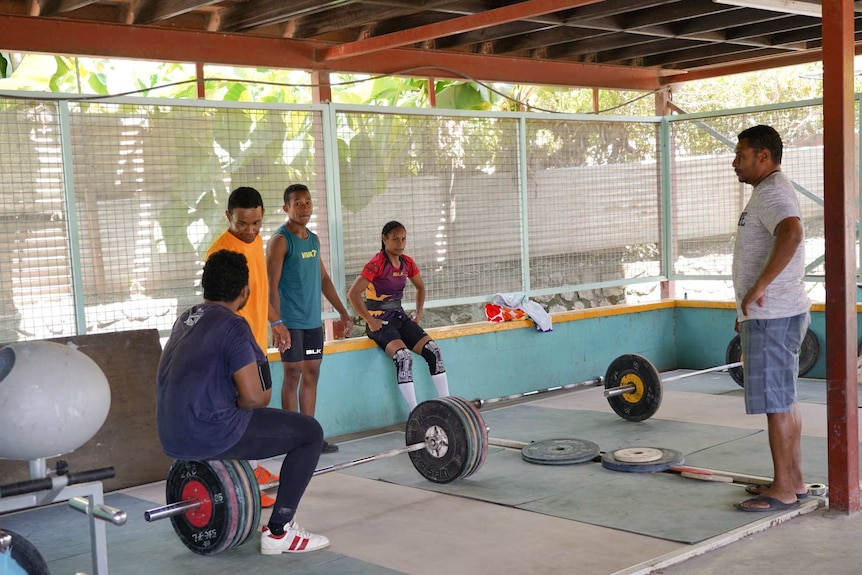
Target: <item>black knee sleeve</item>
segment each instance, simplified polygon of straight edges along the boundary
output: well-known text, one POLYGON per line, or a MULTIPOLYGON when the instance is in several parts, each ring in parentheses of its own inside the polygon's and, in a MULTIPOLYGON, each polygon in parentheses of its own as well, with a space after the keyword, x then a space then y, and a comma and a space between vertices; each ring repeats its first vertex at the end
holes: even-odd
POLYGON ((422 348, 421 354, 427 363, 431 375, 435 375, 446 372, 442 356, 442 352, 434 340, 429 340, 422 348))
POLYGON ((412 353, 405 347, 397 350, 394 354, 392 359, 396 366, 397 378, 397 383, 400 384, 413 383, 412 366, 412 353))

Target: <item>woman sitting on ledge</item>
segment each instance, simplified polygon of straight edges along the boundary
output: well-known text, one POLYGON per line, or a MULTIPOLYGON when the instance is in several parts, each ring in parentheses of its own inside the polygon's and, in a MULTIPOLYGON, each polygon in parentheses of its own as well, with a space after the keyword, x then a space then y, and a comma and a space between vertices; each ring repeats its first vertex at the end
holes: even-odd
POLYGON ((425 286, 415 261, 404 253, 406 242, 406 228, 396 220, 385 224, 381 233, 382 248, 365 266, 350 288, 348 298, 353 308, 366 322, 366 335, 380 346, 395 363, 398 386, 411 411, 416 407, 417 403, 413 379, 411 350, 425 358, 438 396, 449 396, 447 377, 440 348, 418 323, 421 319, 425 298, 425 286), (407 278, 411 281, 416 290, 416 312, 410 317, 404 311, 401 302, 407 278), (366 300, 361 299, 364 291, 366 300))

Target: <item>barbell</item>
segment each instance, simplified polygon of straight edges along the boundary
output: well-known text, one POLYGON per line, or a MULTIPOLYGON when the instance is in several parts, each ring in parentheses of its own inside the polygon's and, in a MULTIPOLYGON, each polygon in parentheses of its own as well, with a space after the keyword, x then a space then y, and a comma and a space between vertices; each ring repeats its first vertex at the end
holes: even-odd
MULTIPOLYGON (((643 421, 656 413, 662 400, 662 380, 658 371, 651 362, 642 356, 634 354, 626 354, 618 357, 611 362, 604 377, 600 376, 575 383, 518 393, 490 399, 473 399, 472 404, 478 409, 490 404, 556 391, 563 391, 604 385, 605 389, 604 394, 613 410, 624 419, 634 422, 643 421)), ((672 381, 710 372, 727 370, 741 366, 742 362, 738 362, 666 378, 664 381, 672 381)))
MULTIPOLYGON (((314 476, 344 469, 372 461, 407 453, 414 467, 424 478, 435 483, 446 483, 468 477, 480 469, 485 460, 489 445, 502 445, 501 441, 488 437, 488 429, 478 409, 489 404, 554 391, 605 385, 604 393, 615 412, 628 421, 641 421, 650 417, 658 410, 662 396, 662 380, 657 370, 647 359, 635 354, 626 354, 615 359, 608 368, 606 375, 581 382, 489 399, 469 401, 456 396, 436 398, 421 403, 410 413, 405 430, 405 447, 319 468, 314 471, 314 476)), ((188 461, 177 460, 171 465, 166 483, 166 505, 145 511, 144 518, 149 522, 169 518, 180 541, 195 553, 203 555, 216 554, 246 542, 256 530, 260 520, 260 489, 248 462, 238 460, 188 461)), ((741 364, 732 364, 672 377, 665 382, 703 373, 727 369, 741 364)))
POLYGON ((652 416, 659 408, 662 398, 662 383, 678 380, 706 373, 729 370, 741 366, 742 362, 736 362, 674 376, 662 379, 656 367, 644 357, 634 354, 628 354, 617 357, 610 365, 605 378, 605 389, 604 394, 613 410, 627 421, 642 421, 652 416))
MULTIPOLYGON (((183 544, 196 554, 213 555, 249 541, 260 521, 260 490, 248 461, 235 460, 185 461, 177 460, 171 465, 166 482, 166 505, 145 511, 144 518, 149 522, 170 517, 175 532, 183 544)), ((479 470, 484 462, 489 445, 486 424, 471 402, 455 396, 432 399, 421 403, 410 413, 405 430, 406 447, 315 469, 314 476, 401 454, 408 453, 413 466, 423 477, 435 483, 446 483, 469 476, 479 470)))
MULTIPOLYGON (((816 363, 820 354, 820 344, 817 335, 809 328, 804 337, 798 353, 798 359, 799 363, 798 376, 801 377, 809 373, 816 363)), ((726 360, 728 363, 735 362, 739 362, 739 367, 728 370, 731 377, 740 387, 744 387, 744 371, 742 365, 743 361, 740 336, 736 335, 731 339, 726 350, 726 360)), ((862 355, 862 342, 856 355, 862 355)))

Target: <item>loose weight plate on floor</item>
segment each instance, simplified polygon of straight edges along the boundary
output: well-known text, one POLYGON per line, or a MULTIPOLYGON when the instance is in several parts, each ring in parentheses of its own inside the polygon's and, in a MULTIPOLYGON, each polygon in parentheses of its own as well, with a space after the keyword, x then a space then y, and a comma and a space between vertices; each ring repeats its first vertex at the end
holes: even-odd
MULTIPOLYGON (((798 353, 799 367, 798 375, 801 377, 809 373, 816 363, 820 354, 820 345, 818 337, 812 330, 808 329, 806 332, 798 353)), ((745 362, 742 356, 740 336, 736 335, 729 343, 726 352, 726 363, 745 362)), ((730 368, 728 371, 732 378, 739 386, 744 387, 744 366, 730 368)))
POLYGON ((602 466, 610 470, 628 472, 661 472, 673 467, 680 465, 685 461, 682 453, 673 449, 645 447, 641 448, 627 448, 619 450, 621 459, 636 459, 628 456, 638 450, 650 454, 649 461, 623 461, 616 458, 614 454, 618 451, 606 452, 602 457, 602 466), (655 451, 661 452, 661 456, 655 460, 652 455, 655 451))
POLYGON ((521 453, 523 460, 530 463, 546 465, 561 465, 576 464, 591 461, 601 452, 599 446, 593 442, 587 440, 567 438, 561 439, 552 439, 535 442, 523 447, 521 453))
POLYGON ((605 380, 605 389, 609 390, 618 387, 634 385, 634 391, 609 397, 608 401, 613 410, 622 418, 633 422, 642 421, 654 415, 662 402, 662 384, 660 375, 655 367, 644 357, 634 354, 626 354, 618 357, 612 361, 607 370, 605 380))
POLYGON ((661 449, 645 447, 637 447, 633 448, 625 448, 616 450, 613 455, 614 459, 620 462, 629 463, 648 463, 660 460, 664 455, 661 449))
POLYGON ((408 446, 424 442, 427 448, 409 452, 411 461, 418 472, 427 479, 435 483, 448 483, 457 479, 466 477, 477 471, 484 461, 487 450, 487 429, 479 413, 468 401, 454 397, 434 398, 421 403, 410 413, 405 432, 405 441, 408 446))

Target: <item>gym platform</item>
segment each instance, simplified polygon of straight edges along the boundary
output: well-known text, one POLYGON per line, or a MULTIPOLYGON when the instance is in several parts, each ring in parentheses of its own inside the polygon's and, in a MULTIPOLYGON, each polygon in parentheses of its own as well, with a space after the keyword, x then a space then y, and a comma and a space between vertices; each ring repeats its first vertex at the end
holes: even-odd
MULTIPOLYGON (((823 519, 822 498, 811 497, 793 511, 770 514, 738 512, 732 504, 748 496, 741 485, 688 479, 674 473, 627 473, 609 470, 594 462, 571 465, 540 465, 524 462, 518 450, 491 446, 484 466, 471 476, 442 486, 422 479, 404 454, 313 478, 297 516, 304 528, 325 534, 333 541, 329 549, 304 555, 260 556, 258 538, 214 556, 193 555, 177 538, 168 520, 145 523, 143 510, 165 504, 164 481, 107 494, 105 503, 125 509, 130 517, 123 527, 108 526, 108 562, 112 573, 136 575, 145 573, 231 575, 237 572, 310 574, 527 574, 576 573, 603 575, 646 573, 762 573, 795 572, 856 573, 862 554, 850 537, 862 524, 860 518, 823 519), (763 557, 752 551, 736 572, 735 548, 754 539, 779 551, 763 557), (822 556, 847 561, 830 572, 816 566, 822 556), (826 552, 829 545, 840 545, 847 541, 840 554, 826 552), (672 566, 710 550, 709 555, 672 566)), ((764 416, 745 416, 740 387, 725 373, 708 373, 667 383, 661 408, 651 419, 636 423, 623 420, 612 411, 600 388, 586 388, 481 410, 492 437, 526 442, 569 437, 594 441, 604 452, 632 446, 662 447, 682 451, 687 465, 754 475, 771 474, 764 416)), ((45 557, 52 573, 92 572, 86 517, 62 504, 2 516, 2 525, 27 537, 45 557)), ((804 469, 808 483, 826 482, 824 381, 804 379, 800 381, 804 469)), ((393 428, 364 438, 341 438, 339 453, 321 456, 320 467, 403 446, 403 432, 393 428)), ((280 462, 268 460, 261 463, 276 472, 280 462)))

